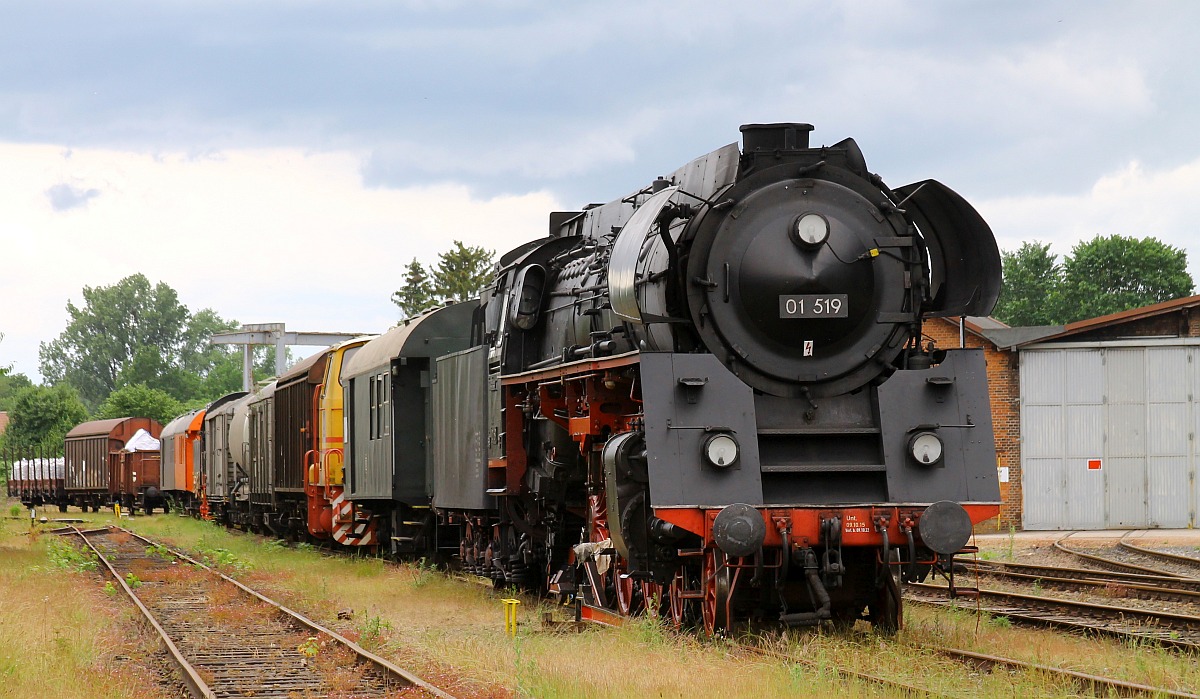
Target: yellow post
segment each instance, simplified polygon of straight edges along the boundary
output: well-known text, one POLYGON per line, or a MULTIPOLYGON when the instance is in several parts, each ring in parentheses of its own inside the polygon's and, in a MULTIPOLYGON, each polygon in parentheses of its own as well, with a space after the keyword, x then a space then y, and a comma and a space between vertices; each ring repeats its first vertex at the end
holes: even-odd
POLYGON ((121 508, 119 503, 114 503, 114 515, 118 520, 121 516, 121 508))
POLYGON ((505 625, 506 631, 510 636, 515 637, 517 629, 517 607, 521 602, 516 599, 504 599, 500 600, 505 604, 505 625))

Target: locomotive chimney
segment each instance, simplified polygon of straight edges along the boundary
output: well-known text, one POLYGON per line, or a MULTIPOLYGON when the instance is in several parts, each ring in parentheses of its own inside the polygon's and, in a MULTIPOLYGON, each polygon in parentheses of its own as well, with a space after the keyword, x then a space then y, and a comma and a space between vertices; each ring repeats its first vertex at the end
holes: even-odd
POLYGON ((774 124, 747 124, 740 127, 743 137, 743 153, 748 154, 758 151, 778 151, 808 149, 809 145, 809 134, 814 128, 811 124, 803 123, 778 123, 774 124))

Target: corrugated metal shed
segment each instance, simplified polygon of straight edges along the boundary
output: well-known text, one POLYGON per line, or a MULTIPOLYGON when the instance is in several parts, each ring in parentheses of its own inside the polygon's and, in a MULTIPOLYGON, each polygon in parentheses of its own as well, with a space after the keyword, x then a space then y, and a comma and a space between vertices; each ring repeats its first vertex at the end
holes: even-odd
POLYGON ((1027 529, 1175 528, 1195 526, 1200 493, 1197 483, 1196 428, 1200 413, 1200 338, 1148 338, 1099 342, 1046 344, 1024 348, 1021 353, 1021 417, 1024 524, 1027 529))

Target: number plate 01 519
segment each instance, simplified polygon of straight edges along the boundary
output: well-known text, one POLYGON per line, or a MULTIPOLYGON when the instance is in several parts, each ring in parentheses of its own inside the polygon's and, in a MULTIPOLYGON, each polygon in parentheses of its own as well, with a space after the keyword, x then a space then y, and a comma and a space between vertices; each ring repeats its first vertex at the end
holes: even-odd
POLYGON ((848 317, 848 298, 846 294, 811 294, 809 295, 780 295, 779 300, 779 318, 843 318, 848 317))

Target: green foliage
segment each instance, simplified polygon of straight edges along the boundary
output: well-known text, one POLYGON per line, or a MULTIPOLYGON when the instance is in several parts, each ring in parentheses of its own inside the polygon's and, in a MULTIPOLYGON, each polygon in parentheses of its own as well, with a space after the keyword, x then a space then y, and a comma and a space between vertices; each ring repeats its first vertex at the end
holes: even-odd
POLYGON ((175 558, 168 548, 160 544, 153 544, 147 547, 147 552, 151 555, 155 556, 163 560, 169 561, 175 558))
POLYGON ((124 579, 126 584, 132 589, 137 589, 143 584, 139 577, 132 572, 126 574, 124 579))
POLYGON ((107 581, 104 587, 104 591, 107 595, 112 596, 116 595, 118 590, 116 585, 111 581, 107 581))
POLYGON ((18 504, 13 504, 9 509, 9 513, 11 518, 16 518, 21 516, 24 508, 18 504))
POLYGON ((487 283, 494 254, 482 247, 464 246, 462 242, 455 240, 452 249, 440 254, 438 263, 433 272, 434 286, 439 296, 447 300, 464 301, 476 297, 487 283))
POLYGON ((359 645, 368 650, 378 650, 379 648, 386 639, 386 635, 392 628, 391 624, 377 616, 369 615, 360 628, 361 636, 360 634, 359 645))
POLYGON ((57 537, 52 537, 47 540, 47 554, 51 563, 58 568, 79 572, 96 570, 98 566, 98 561, 90 551, 84 551, 57 537))
POLYGON ((14 374, 7 370, 0 371, 0 411, 10 411, 15 401, 17 394, 24 389, 32 387, 33 383, 26 375, 19 373, 14 374))
POLYGON ((1050 244, 1024 242, 1016 252, 1005 251, 1002 255, 1003 261, 1003 289, 993 315, 1011 326, 1030 326, 1054 324, 1058 315, 1055 293, 1061 281, 1061 268, 1055 255, 1049 251, 1050 244))
POLYGON ((1025 243, 1016 251, 1003 253, 1004 287, 993 316, 1013 326, 1064 324, 1183 297, 1193 294, 1194 283, 1187 271, 1186 251, 1166 244, 1152 237, 1140 239, 1116 235, 1078 242, 1060 264, 1048 245, 1039 242, 1025 243))
POLYGON ((162 390, 150 388, 144 384, 135 384, 121 387, 109 395, 97 410, 96 419, 107 419, 134 416, 151 418, 163 425, 184 412, 182 404, 170 395, 162 390))
POLYGON ((252 567, 246 562, 242 560, 233 552, 225 548, 213 546, 206 542, 206 537, 202 537, 196 544, 196 549, 200 556, 201 560, 214 567, 229 569, 239 572, 243 572, 248 570, 252 567))
POLYGON ((193 315, 179 300, 176 291, 162 282, 152 286, 144 275, 135 274, 107 287, 84 287, 82 308, 69 301, 66 308, 70 319, 65 330, 53 341, 41 344, 39 354, 42 374, 50 384, 68 383, 76 388, 86 405, 97 406, 112 392, 125 385, 141 384, 166 392, 179 401, 218 396, 206 382, 216 367, 232 363, 235 371, 240 371, 240 362, 230 349, 208 345, 210 335, 236 326, 206 309, 193 315))
POLYGON ((1063 262, 1061 300, 1063 322, 1071 322, 1192 295, 1194 283, 1187 271, 1187 251, 1165 244, 1154 238, 1137 239, 1113 234, 1077 244, 1063 262))
POLYGON ((319 654, 321 646, 318 641, 318 638, 314 636, 310 636, 296 648, 298 652, 308 658, 312 658, 319 654))
POLYGON ((392 295, 392 300, 407 318, 435 304, 445 301, 465 301, 476 297, 490 280, 494 252, 481 247, 467 246, 456 240, 451 249, 440 254, 437 264, 430 273, 415 259, 406 267, 404 287, 392 295))
POLYGON ((404 317, 412 317, 435 304, 435 292, 430 278, 425 269, 415 257, 406 268, 403 287, 392 294, 392 300, 401 310, 404 317))
POLYGON ((61 453, 64 437, 69 430, 88 419, 87 411, 75 390, 69 386, 59 385, 54 387, 38 386, 26 388, 19 392, 14 401, 10 414, 10 423, 4 435, 6 445, 18 448, 38 447, 57 453, 61 453))

